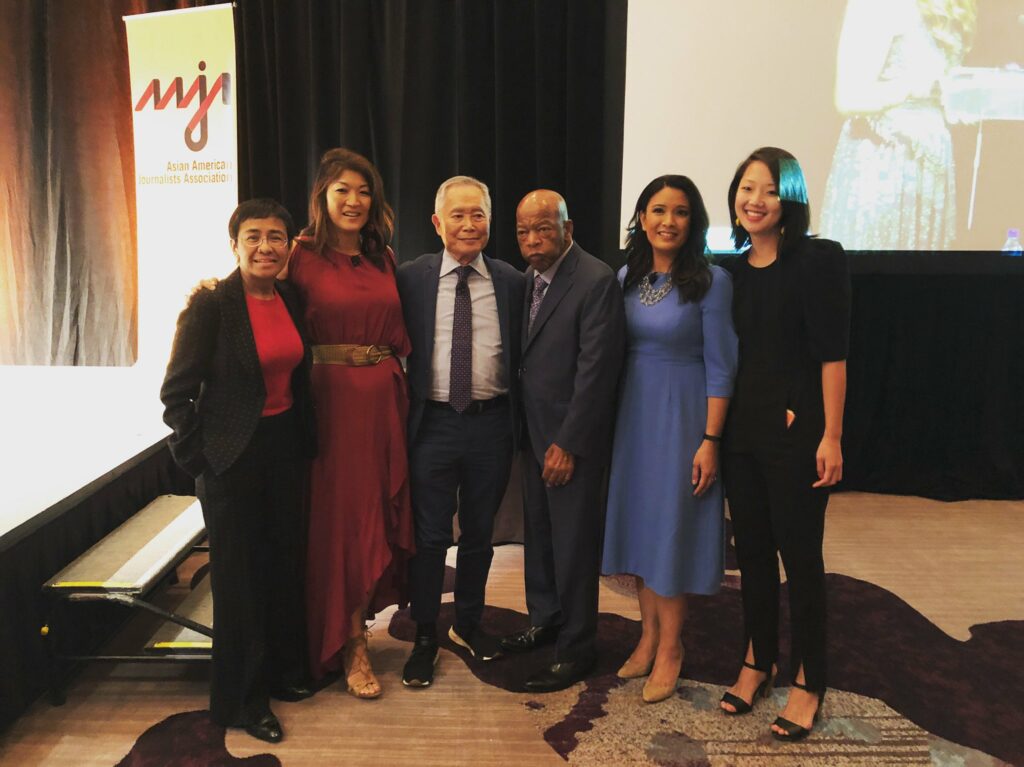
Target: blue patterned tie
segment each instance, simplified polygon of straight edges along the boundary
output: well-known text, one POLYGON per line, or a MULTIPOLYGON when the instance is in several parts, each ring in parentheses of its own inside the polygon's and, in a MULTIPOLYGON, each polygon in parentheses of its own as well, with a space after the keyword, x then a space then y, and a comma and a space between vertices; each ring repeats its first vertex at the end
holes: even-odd
POLYGON ((468 281, 469 274, 474 270, 469 266, 461 266, 456 269, 458 280, 455 292, 454 313, 452 332, 452 346, 450 367, 449 405, 461 414, 472 402, 472 312, 468 281))
POLYGON ((533 290, 529 315, 529 319, 528 332, 532 330, 533 325, 544 297, 548 284, 539 274, 535 274, 533 290))

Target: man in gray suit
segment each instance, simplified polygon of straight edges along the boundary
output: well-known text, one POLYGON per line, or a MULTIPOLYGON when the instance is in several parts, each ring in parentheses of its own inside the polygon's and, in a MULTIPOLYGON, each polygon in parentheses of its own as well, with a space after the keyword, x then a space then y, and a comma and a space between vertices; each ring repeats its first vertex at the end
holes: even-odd
POLYGON ((596 663, 595 643, 598 609, 598 586, 604 521, 603 492, 614 414, 615 395, 626 342, 622 292, 612 269, 573 242, 573 228, 563 197, 547 189, 529 193, 517 207, 517 237, 523 257, 529 263, 527 295, 524 304, 522 359, 519 372, 527 435, 522 453, 525 505, 525 583, 531 627, 502 639, 503 649, 520 653, 556 641, 556 662, 528 678, 525 688, 536 693, 563 689, 584 678, 596 663))

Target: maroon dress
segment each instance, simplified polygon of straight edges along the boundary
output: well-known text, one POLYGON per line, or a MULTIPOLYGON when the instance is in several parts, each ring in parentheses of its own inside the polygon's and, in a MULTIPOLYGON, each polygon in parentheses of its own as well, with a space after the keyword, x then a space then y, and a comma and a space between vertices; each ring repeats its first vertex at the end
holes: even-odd
POLYGON ((312 344, 372 344, 391 347, 396 355, 375 365, 359 367, 331 364, 314 364, 311 384, 318 425, 318 453, 311 470, 307 595, 311 670, 316 678, 341 667, 341 651, 349 635, 351 614, 370 597, 370 612, 407 602, 407 561, 414 551, 413 521, 410 502, 406 439, 408 396, 405 375, 396 356, 407 356, 410 349, 390 258, 383 272, 365 258, 356 266, 349 257, 326 248, 322 257, 299 243, 289 262, 289 278, 304 297, 307 329, 312 344))

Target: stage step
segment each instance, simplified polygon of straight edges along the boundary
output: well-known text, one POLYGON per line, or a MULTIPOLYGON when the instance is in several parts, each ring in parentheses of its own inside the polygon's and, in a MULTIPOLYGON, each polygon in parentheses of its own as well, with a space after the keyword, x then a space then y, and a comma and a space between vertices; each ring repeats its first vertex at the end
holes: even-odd
MULTIPOLYGON (((191 653, 209 655, 212 651, 212 639, 189 628, 168 622, 162 624, 147 643, 145 648, 147 652, 162 654, 167 653, 187 654, 191 653)), ((178 615, 209 627, 213 626, 213 598, 210 578, 208 572, 174 611, 178 615)))
POLYGON ((43 588, 53 593, 78 592, 113 592, 135 595, 145 594, 190 550, 205 536, 205 527, 200 504, 194 496, 163 495, 157 498, 89 549, 47 582, 43 588))
POLYGON ((40 628, 50 659, 48 666, 52 702, 58 705, 64 702, 64 682, 69 663, 85 661, 134 662, 196 662, 210 660, 212 644, 212 599, 203 600, 203 591, 209 597, 208 581, 183 601, 182 608, 207 618, 194 620, 189 615, 170 612, 150 601, 150 597, 166 579, 176 578, 175 570, 193 551, 207 551, 207 547, 198 545, 206 535, 201 506, 196 497, 165 495, 157 498, 115 529, 44 584, 43 589, 51 603, 46 623, 40 628), (84 607, 95 602, 119 605, 157 615, 171 627, 165 645, 124 654, 97 654, 84 644, 89 640, 88 623, 83 627, 81 621, 90 617, 84 607), (181 628, 188 628, 195 637, 181 635, 181 628), (178 643, 192 641, 191 649, 178 643))

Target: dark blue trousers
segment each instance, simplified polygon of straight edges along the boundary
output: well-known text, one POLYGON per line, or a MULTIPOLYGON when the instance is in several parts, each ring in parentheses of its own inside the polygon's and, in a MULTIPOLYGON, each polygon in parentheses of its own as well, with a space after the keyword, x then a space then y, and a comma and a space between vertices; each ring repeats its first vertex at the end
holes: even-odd
POLYGON ((453 516, 458 513, 460 532, 456 567, 455 594, 456 629, 463 637, 475 630, 482 616, 486 583, 493 554, 492 537, 494 519, 508 484, 513 450, 508 402, 504 402, 480 413, 460 414, 448 407, 427 406, 410 452, 410 473, 417 553, 410 562, 411 616, 418 623, 435 623, 440 609, 446 552, 452 544, 453 516))

